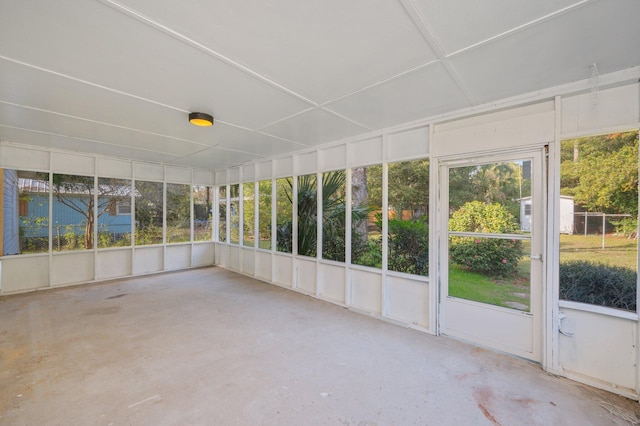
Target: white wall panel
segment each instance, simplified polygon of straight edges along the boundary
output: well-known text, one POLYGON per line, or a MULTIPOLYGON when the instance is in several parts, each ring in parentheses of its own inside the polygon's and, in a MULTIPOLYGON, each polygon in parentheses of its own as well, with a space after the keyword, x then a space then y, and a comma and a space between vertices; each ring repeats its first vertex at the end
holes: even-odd
POLYGON ((227 245, 228 255, 228 268, 236 272, 240 272, 240 250, 239 246, 235 245, 227 245))
POLYGON ((52 171, 56 173, 73 174, 89 176, 93 176, 95 173, 95 157, 65 153, 53 152, 52 155, 52 171))
POLYGON ((295 156, 295 164, 294 175, 303 175, 307 174, 314 173, 318 170, 318 159, 317 150, 312 152, 306 153, 295 156))
POLYGON ((254 181, 255 177, 255 168, 254 164, 249 164, 251 165, 245 165, 243 168, 243 179, 242 177, 243 182, 250 182, 254 181))
POLYGON ((206 266, 214 264, 214 243, 193 243, 192 249, 191 266, 195 267, 200 266, 206 266))
POLYGON ((386 160, 391 161, 397 161, 410 158, 425 157, 429 154, 429 131, 427 126, 417 128, 389 135, 385 156, 386 160))
POLYGON ((235 167, 228 169, 228 175, 227 173, 228 179, 228 183, 232 184, 236 183, 240 183, 240 167, 235 167))
POLYGON ((212 185, 214 181, 214 176, 213 172, 202 170, 195 169, 193 172, 192 183, 196 185, 212 185))
POLYGON ((350 305, 358 309, 368 312, 377 314, 381 313, 382 300, 381 296, 382 292, 382 276, 381 272, 370 272, 353 269, 350 271, 351 277, 351 301, 350 305))
POLYGON ((191 266, 191 244, 185 244, 183 245, 170 245, 166 246, 166 255, 164 269, 167 270, 176 270, 188 268, 191 266))
POLYGON ((272 254, 268 252, 256 251, 255 254, 255 274, 257 278, 264 280, 271 283, 272 269, 272 254))
POLYGON ((634 391, 636 387, 636 376, 635 363, 637 347, 637 321, 604 315, 599 313, 589 312, 562 307, 560 311, 566 315, 561 324, 563 332, 573 333, 573 337, 559 336, 559 347, 560 365, 568 375, 580 375, 583 381, 606 387, 623 387, 634 391))
POLYGON ((273 272, 274 282, 282 286, 292 287, 292 257, 284 255, 279 255, 275 254, 274 257, 274 266, 275 270, 273 272))
POLYGON ((341 304, 345 304, 345 267, 342 266, 321 263, 318 265, 319 271, 318 294, 321 298, 330 300, 341 304))
POLYGON ((287 157, 274 160, 274 177, 287 177, 293 175, 293 157, 287 157))
POLYGON ((639 86, 636 84, 604 90, 600 90, 594 93, 586 93, 570 97, 562 98, 562 135, 584 134, 590 132, 596 132, 603 129, 608 129, 628 126, 635 127, 640 120, 640 102, 639 86))
POLYGON ((253 276, 255 273, 255 260, 254 255, 255 251, 250 249, 241 249, 242 255, 242 273, 253 276))
POLYGON ((49 287, 49 255, 42 256, 24 256, 4 257, 0 262, 0 290, 2 294, 7 294, 49 287))
POLYGON ((53 286, 80 283, 86 282, 94 280, 94 273, 95 269, 94 260, 94 251, 79 252, 59 254, 54 254, 51 267, 51 285, 53 286))
POLYGON ((134 275, 148 273, 159 272, 163 270, 163 247, 153 246, 155 247, 135 247, 134 252, 133 271, 134 275))
POLYGON ((0 167, 14 169, 18 169, 42 171, 48 171, 50 167, 50 156, 49 152, 34 149, 10 146, 6 145, 0 145, 0 167))
POLYGON ((219 265, 226 268, 229 266, 228 251, 228 246, 225 244, 221 244, 217 243, 215 247, 215 261, 216 265, 219 265))
POLYGON ((226 171, 216 171, 215 174, 214 184, 217 185, 223 185, 227 183, 227 175, 226 171))
POLYGON ((191 172, 189 168, 170 166, 165 166, 165 181, 173 183, 191 183, 191 172))
POLYGON ((383 156, 382 137, 378 137, 376 138, 355 142, 348 144, 349 160, 349 167, 362 166, 376 164, 383 162, 383 156))
POLYGON ((136 162, 134 165, 134 173, 135 179, 140 180, 162 181, 164 178, 164 169, 162 165, 158 164, 136 162))
POLYGON ((418 326, 428 328, 429 296, 429 285, 424 282, 412 280, 408 278, 391 276, 386 276, 386 284, 385 301, 387 310, 386 312, 387 316, 393 319, 418 326))
POLYGON ((346 156, 347 158, 347 150, 345 145, 338 145, 338 146, 322 149, 319 151, 320 155, 319 167, 320 171, 327 171, 334 170, 345 169, 347 165, 346 156))
POLYGON ((297 288, 307 293, 314 295, 316 294, 316 260, 307 260, 299 258, 295 258, 296 276, 296 284, 297 288))
POLYGON ((264 161, 256 164, 256 174, 255 179, 257 180, 261 180, 268 179, 272 177, 272 162, 270 161, 264 161))
POLYGON ((97 252, 96 263, 96 278, 100 280, 127 276, 132 274, 132 249, 122 249, 99 251, 97 252))
POLYGON ((433 139, 430 145, 431 155, 435 157, 450 155, 457 155, 481 151, 508 149, 553 141, 555 137, 555 121, 554 102, 545 102, 537 104, 473 117, 435 125, 433 139))
POLYGON ((123 179, 132 177, 132 164, 130 161, 113 159, 102 158, 98 158, 98 170, 97 172, 99 177, 119 178, 123 179))

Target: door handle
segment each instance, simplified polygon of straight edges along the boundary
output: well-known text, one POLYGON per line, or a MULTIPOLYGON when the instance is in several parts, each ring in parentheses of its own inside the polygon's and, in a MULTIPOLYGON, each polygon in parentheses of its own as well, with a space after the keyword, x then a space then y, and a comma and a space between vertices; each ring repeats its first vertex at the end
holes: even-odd
POLYGON ((559 314, 559 318, 558 329, 559 333, 567 337, 571 337, 570 338, 574 337, 574 333, 568 332, 562 330, 562 320, 566 318, 567 317, 565 313, 560 312, 559 314))
POLYGON ((531 255, 529 256, 531 260, 538 260, 542 261, 542 256, 540 255, 531 255))

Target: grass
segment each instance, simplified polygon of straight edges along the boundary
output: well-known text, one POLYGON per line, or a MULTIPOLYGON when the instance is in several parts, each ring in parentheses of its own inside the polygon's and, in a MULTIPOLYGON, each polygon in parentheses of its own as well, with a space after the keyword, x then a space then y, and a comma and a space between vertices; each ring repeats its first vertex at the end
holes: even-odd
MULTIPOLYGON (((530 262, 529 257, 525 256, 518 265, 519 273, 514 277, 502 279, 469 271, 458 265, 451 264, 449 270, 449 296, 505 307, 510 307, 507 302, 514 302, 528 306, 524 311, 529 311, 530 305, 530 297, 529 276, 530 262)), ((605 250, 602 249, 602 235, 569 235, 561 234, 560 239, 560 262, 565 262, 571 260, 581 260, 598 263, 629 268, 635 271, 637 266, 638 241, 621 236, 609 234, 605 235, 605 250)), ((524 250, 528 254, 528 246, 524 250)))
POLYGON ((572 260, 581 260, 596 263, 601 263, 613 266, 620 266, 636 270, 637 266, 638 240, 630 239, 623 236, 618 236, 611 234, 605 235, 605 250, 602 249, 602 235, 569 235, 561 234, 560 239, 560 263, 572 260))
POLYGON ((514 305, 510 306, 509 302, 515 303, 526 306, 519 309, 529 312, 530 308, 530 287, 528 270, 526 275, 521 273, 514 277, 510 278, 494 278, 478 273, 466 270, 462 267, 454 264, 450 264, 449 271, 449 295, 454 297, 510 308, 514 308, 519 305, 514 305))

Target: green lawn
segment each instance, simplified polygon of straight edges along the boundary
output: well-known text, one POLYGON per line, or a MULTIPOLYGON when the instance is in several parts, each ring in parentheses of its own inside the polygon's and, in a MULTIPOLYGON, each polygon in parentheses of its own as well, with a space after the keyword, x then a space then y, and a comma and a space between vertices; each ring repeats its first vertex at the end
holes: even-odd
MULTIPOLYGON (((511 307, 508 302, 513 302, 527 306, 520 310, 529 311, 530 305, 529 273, 530 261, 527 254, 519 263, 517 276, 506 279, 488 276, 466 270, 459 265, 451 264, 449 271, 449 295, 456 297, 504 307, 511 307)), ((602 249, 602 235, 566 235, 562 234, 560 238, 560 262, 565 262, 571 260, 582 260, 616 266, 621 266, 636 270, 638 241, 621 236, 616 236, 609 234, 605 236, 605 250, 602 249)), ((528 255, 528 247, 524 250, 528 255)))
POLYGON ((623 236, 615 236, 609 233, 605 237, 605 250, 602 249, 602 235, 569 235, 561 234, 560 239, 560 262, 565 262, 571 260, 581 260, 598 263, 603 263, 612 266, 621 266, 636 270, 637 258, 638 241, 633 239, 629 239, 623 236))
POLYGON ((466 270, 462 267, 451 263, 449 270, 449 295, 451 296, 509 308, 513 308, 525 311, 530 311, 530 292, 528 272, 519 274, 515 277, 506 279, 502 278, 494 278, 481 274, 466 270))

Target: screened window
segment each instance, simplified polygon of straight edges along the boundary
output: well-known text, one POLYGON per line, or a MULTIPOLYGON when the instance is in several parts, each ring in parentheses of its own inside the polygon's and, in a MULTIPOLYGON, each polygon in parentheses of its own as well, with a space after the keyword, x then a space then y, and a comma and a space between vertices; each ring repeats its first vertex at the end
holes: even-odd
POLYGON ((388 270, 409 273, 419 275, 428 275, 428 239, 429 179, 429 163, 427 159, 389 164, 388 171, 388 270))
POLYGON ((98 178, 98 247, 101 248, 131 246, 131 227, 132 223, 131 206, 131 181, 126 179, 98 178))
POLYGON ((346 216, 346 171, 341 170, 324 173, 322 177, 322 258, 325 259, 343 262, 345 261, 346 216))
POLYGON ((193 197, 194 234, 194 241, 210 241, 212 238, 212 214, 213 192, 213 188, 208 186, 200 185, 195 185, 192 187, 193 197))
POLYGON ((240 240, 240 209, 239 184, 229 185, 229 206, 230 214, 229 218, 230 222, 230 243, 235 244, 239 244, 240 240))
POLYGON ((227 242, 227 207, 228 203, 227 196, 227 187, 222 185, 219 189, 218 214, 219 221, 218 236, 218 240, 221 242, 227 242))
POLYGON ((159 244, 163 243, 163 185, 161 182, 139 181, 135 181, 135 245, 144 245, 159 244))
POLYGON ((258 208, 259 220, 259 248, 271 250, 272 246, 271 230, 272 210, 272 181, 270 180, 259 181, 258 187, 259 195, 259 204, 258 208))
POLYGON ((353 169, 351 185, 352 189, 352 235, 351 239, 352 255, 352 264, 381 268, 382 264, 382 165, 376 165, 353 169))
POLYGON ((638 131, 565 140, 561 142, 560 240, 559 273, 561 299, 636 312, 637 267, 638 257, 638 131))
POLYGON ((292 224, 293 182, 292 177, 282 178, 276 180, 276 219, 277 227, 276 248, 278 252, 292 253, 292 224))
POLYGON ((255 184, 251 182, 243 184, 243 245, 253 247, 255 240, 254 236, 255 218, 255 184))
POLYGON ((47 252, 49 248, 49 173, 4 169, 4 176, 4 189, 4 220, 2 225, 4 234, 4 246, 3 255, 25 254, 47 252))
POLYGON ((299 176, 298 178, 298 254, 305 256, 315 257, 317 253, 317 181, 316 174, 308 174, 310 175, 299 176))
POLYGON ((186 242, 190 241, 190 221, 191 213, 190 209, 191 205, 191 189, 190 185, 167 183, 166 188, 166 242, 171 243, 186 242))
POLYGON ((53 174, 53 211, 52 215, 53 233, 53 251, 61 251, 90 249, 94 248, 94 228, 95 224, 94 211, 94 177, 60 174, 53 174))

